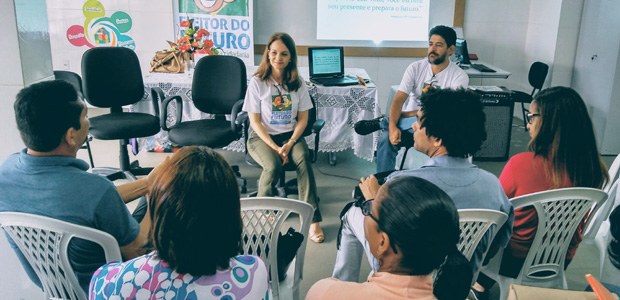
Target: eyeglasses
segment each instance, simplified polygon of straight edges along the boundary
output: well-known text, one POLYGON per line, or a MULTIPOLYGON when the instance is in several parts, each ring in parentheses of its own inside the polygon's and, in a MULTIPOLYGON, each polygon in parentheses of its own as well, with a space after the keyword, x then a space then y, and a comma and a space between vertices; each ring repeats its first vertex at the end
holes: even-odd
POLYGON ((531 124, 533 120, 534 117, 540 116, 540 114, 538 113, 529 113, 526 115, 527 123, 531 124))
POLYGON ((375 199, 368 199, 370 200, 365 200, 361 205, 362 214, 365 216, 369 216, 372 219, 379 224, 379 219, 372 215, 371 211, 372 205, 372 201, 375 199))

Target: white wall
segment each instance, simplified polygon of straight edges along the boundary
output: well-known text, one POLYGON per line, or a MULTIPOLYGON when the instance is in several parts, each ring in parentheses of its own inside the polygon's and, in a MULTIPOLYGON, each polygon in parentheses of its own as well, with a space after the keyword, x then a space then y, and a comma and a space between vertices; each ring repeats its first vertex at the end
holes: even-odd
MULTIPOLYGON (((24 85, 21 58, 18 48, 18 33, 14 2, 10 0, 1 0, 0 5, 0 26, 1 30, 0 39, 0 63, 3 67, 0 74, 0 118, 2 122, 0 129, 0 137, 2 137, 2 147, 0 147, 0 165, 9 154, 19 151, 24 146, 16 127, 13 108, 13 103, 16 95, 24 85)), ((42 292, 28 278, 14 253, 10 248, 3 232, 0 232, 0 293, 3 299, 44 299, 42 292)))
POLYGON ((0 128, 0 135, 3 141, 0 151, 0 163, 10 154, 18 151, 24 147, 19 135, 15 121, 13 107, 13 103, 16 95, 23 86, 22 69, 20 59, 20 53, 14 49, 18 49, 17 24, 14 11, 15 11, 13 1, 6 1, 4 0, 0 2, 0 28, 2 28, 2 34, 0 34, 0 44, 3 45, 0 49, 0 63, 3 67, 0 73, 0 108, 0 118, 3 124, 0 128))
POLYGON ((573 76, 572 86, 579 92, 589 107, 600 151, 604 154, 617 155, 620 151, 620 140, 618 131, 620 130, 620 100, 620 34, 620 19, 616 16, 620 8, 620 2, 604 0, 589 0, 584 3, 584 12, 582 20, 573 76))

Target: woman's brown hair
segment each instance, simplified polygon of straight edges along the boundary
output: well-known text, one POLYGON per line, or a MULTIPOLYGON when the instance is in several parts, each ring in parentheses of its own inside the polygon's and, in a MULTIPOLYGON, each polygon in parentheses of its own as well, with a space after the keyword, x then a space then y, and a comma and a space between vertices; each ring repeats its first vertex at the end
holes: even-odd
POLYGON ((271 65, 269 61, 269 53, 272 43, 278 40, 284 43, 284 44, 288 49, 291 57, 289 62, 284 71, 283 78, 283 83, 286 87, 288 91, 297 91, 302 84, 297 67, 297 56, 295 43, 291 36, 286 33, 281 32, 277 32, 270 37, 266 47, 260 64, 255 74, 257 76, 263 81, 268 79, 272 72, 271 65))
POLYGON ((573 186, 582 187, 601 188, 609 179, 607 169, 598 152, 593 126, 584 102, 578 93, 569 87, 553 87, 540 91, 533 102, 537 104, 540 116, 540 124, 537 135, 529 142, 529 149, 534 152, 536 156, 541 156, 553 167, 546 171, 553 181, 553 188, 560 188, 568 181, 573 186))
POLYGON ((160 259, 166 262, 178 273, 188 273, 194 276, 213 275, 216 271, 229 268, 229 260, 239 253, 242 229, 242 222, 240 212, 240 196, 234 172, 223 157, 208 147, 189 146, 183 148, 172 157, 169 167, 155 178, 149 202, 150 214, 152 222, 150 236, 160 259))

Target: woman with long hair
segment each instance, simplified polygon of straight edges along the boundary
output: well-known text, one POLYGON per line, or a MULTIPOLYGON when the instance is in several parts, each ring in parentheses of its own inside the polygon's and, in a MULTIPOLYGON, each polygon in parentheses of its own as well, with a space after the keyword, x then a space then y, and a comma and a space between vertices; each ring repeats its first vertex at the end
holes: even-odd
POLYGON ((247 144, 249 154, 263 169, 259 179, 258 196, 273 196, 272 187, 283 167, 289 160, 295 163, 297 175, 299 192, 299 199, 312 205, 315 209, 309 235, 310 240, 319 243, 324 242, 324 234, 319 224, 322 219, 318 205, 318 199, 315 179, 309 155, 308 147, 302 135, 308 123, 308 111, 313 107, 307 87, 297 68, 297 56, 295 44, 292 38, 286 33, 275 33, 269 39, 260 65, 255 75, 250 79, 244 103, 243 110, 248 112, 251 128, 247 144))
POLYGON ((148 204, 148 215, 151 219, 150 240, 156 251, 122 263, 110 263, 101 267, 94 273, 89 290, 89 299, 107 299, 118 297, 125 299, 161 299, 165 298, 192 299, 239 299, 266 299, 270 294, 267 268, 258 256, 239 255, 243 227, 240 209, 240 197, 235 174, 224 158, 210 148, 198 146, 187 146, 174 154, 154 180, 148 204))
POLYGON ((320 280, 310 288, 306 300, 325 299, 465 299, 469 291, 473 275, 468 261, 456 247, 460 237, 459 218, 457 210, 451 198, 435 185, 419 177, 407 176, 396 178, 381 186, 375 199, 366 200, 362 206, 362 212, 365 216, 364 223, 366 236, 372 255, 379 261, 379 270, 368 277, 368 281, 363 283, 341 281, 331 278, 320 280), (437 271, 435 278, 433 274, 437 271))
MULTIPOLYGON (((601 158, 597 147, 592 123, 585 104, 577 92, 567 87, 553 87, 540 91, 531 104, 527 127, 530 135, 529 151, 517 154, 508 161, 500 176, 500 181, 508 198, 554 189, 576 187, 602 188, 609 179, 607 169, 601 158)), ((500 275, 516 277, 520 271, 536 233, 538 218, 533 206, 515 209, 513 232, 509 245, 504 251, 500 271, 500 275)), ((566 258, 566 266, 571 261, 582 238, 583 221, 573 236, 566 258)), ((478 281, 485 289, 492 285, 493 281, 481 274, 478 281)), ((476 290, 483 290, 477 285, 476 290)))

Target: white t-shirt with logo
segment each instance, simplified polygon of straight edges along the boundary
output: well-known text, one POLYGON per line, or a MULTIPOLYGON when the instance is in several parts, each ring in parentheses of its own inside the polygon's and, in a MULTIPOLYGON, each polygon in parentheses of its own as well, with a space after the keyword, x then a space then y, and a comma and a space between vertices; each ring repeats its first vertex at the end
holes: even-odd
POLYGON ((250 80, 245 97, 243 111, 250 113, 260 113, 262 122, 267 131, 270 135, 274 135, 293 131, 296 124, 296 119, 298 111, 305 111, 309 110, 313 107, 307 87, 304 80, 300 77, 302 83, 297 91, 289 91, 283 86, 270 79, 264 81, 254 75, 250 80))
POLYGON ((465 71, 458 67, 454 62, 450 61, 448 66, 443 70, 437 74, 433 75, 431 64, 426 57, 410 64, 407 68, 404 74, 399 87, 399 91, 406 93, 408 96, 411 92, 413 95, 403 107, 403 111, 412 111, 417 109, 420 97, 427 91, 429 87, 444 89, 449 88, 455 89, 461 87, 466 88, 469 83, 469 78, 465 71))

